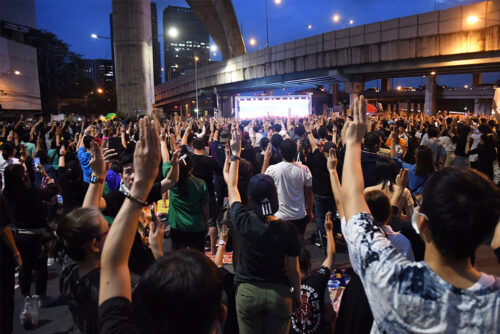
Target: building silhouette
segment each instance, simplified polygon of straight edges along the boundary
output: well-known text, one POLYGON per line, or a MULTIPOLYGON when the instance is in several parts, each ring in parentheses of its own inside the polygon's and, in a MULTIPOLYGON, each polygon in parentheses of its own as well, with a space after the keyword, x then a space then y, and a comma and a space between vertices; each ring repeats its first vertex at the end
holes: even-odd
POLYGON ((151 11, 152 33, 152 38, 153 60, 154 84, 155 86, 162 83, 161 62, 160 45, 158 37, 159 37, 158 32, 158 24, 157 7, 155 2, 151 2, 151 11))

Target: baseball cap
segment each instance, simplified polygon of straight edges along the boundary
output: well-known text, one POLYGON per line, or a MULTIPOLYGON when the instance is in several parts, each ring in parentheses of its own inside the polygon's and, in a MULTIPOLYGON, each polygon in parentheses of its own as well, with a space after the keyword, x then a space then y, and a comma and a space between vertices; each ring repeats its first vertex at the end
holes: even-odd
POLYGON ((225 130, 222 130, 219 137, 219 141, 220 143, 224 143, 228 142, 229 138, 229 132, 225 130))
POLYGON ((248 191, 252 205, 252 208, 255 213, 260 216, 268 216, 273 214, 279 210, 279 204, 277 190, 273 180, 269 175, 261 174, 257 174, 250 179, 248 186, 248 191))

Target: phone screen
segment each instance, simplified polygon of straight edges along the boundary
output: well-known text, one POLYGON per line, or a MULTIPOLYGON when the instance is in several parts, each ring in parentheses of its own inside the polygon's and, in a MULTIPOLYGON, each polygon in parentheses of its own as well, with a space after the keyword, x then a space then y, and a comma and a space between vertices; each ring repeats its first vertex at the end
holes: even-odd
POLYGON ((437 127, 438 127, 438 123, 436 122, 433 124, 437 127))
POLYGON ((33 158, 33 162, 35 166, 38 166, 40 163, 40 159, 38 157, 34 157, 36 158, 33 158))

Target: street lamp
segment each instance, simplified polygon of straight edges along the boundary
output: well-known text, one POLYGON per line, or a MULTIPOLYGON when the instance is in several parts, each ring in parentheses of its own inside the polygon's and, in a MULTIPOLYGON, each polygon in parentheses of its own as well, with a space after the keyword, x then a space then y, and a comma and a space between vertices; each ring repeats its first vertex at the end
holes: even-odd
POLYGON ((251 38, 249 39, 249 43, 251 46, 255 46, 256 44, 256 39, 255 38, 251 38))
POLYGON ((336 23, 340 21, 340 16, 337 14, 335 14, 332 18, 332 20, 336 23))
MULTIPOLYGON (((342 22, 343 24, 343 28, 345 28, 345 25, 346 21, 345 20, 341 18, 339 14, 334 14, 332 17, 332 19, 334 23, 338 23, 342 22)), ((354 24, 354 20, 352 19, 351 18, 348 22, 348 24, 352 26, 354 24)))
POLYGON ((4 77, 9 74, 12 74, 16 76, 20 76, 21 74, 22 73, 18 70, 17 70, 12 69, 8 70, 0 75, 0 79, 4 77))
POLYGON ((467 21, 469 24, 473 24, 478 22, 479 21, 479 17, 475 16, 469 16, 467 17, 467 21))
MULTIPOLYGON (((269 48, 269 35, 268 18, 268 0, 266 0, 266 48, 269 48)), ((279 6, 282 2, 282 0, 274 0, 274 3, 279 6)))
POLYGON ((312 29, 312 25, 310 24, 307 26, 308 30, 311 30, 312 29))
POLYGON ((103 89, 102 88, 98 88, 97 91, 97 93, 102 94, 103 93, 103 89))
POLYGON ((94 33, 93 32, 90 36, 92 37, 90 38, 97 39, 106 39, 111 40, 111 37, 99 35, 94 33))
POLYGON ((179 30, 175 27, 170 27, 172 28, 169 28, 167 32, 169 36, 169 37, 173 38, 177 38, 179 34, 179 30))
POLYGON ((197 63, 199 59, 198 56, 195 55, 194 59, 195 63, 195 91, 196 103, 196 107, 195 112, 196 110, 197 117, 198 119, 198 85, 197 68, 197 63))

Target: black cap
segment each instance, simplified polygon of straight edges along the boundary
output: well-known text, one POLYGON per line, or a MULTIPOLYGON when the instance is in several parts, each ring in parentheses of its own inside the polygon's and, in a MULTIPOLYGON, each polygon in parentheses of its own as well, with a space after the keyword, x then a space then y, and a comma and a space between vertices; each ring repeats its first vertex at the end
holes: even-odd
POLYGON ((221 143, 225 143, 229 141, 229 132, 225 130, 222 130, 220 133, 219 142, 221 143))
POLYGON ((262 216, 268 216, 273 214, 279 210, 279 204, 277 190, 273 180, 270 176, 263 174, 257 174, 250 179, 248 186, 248 191, 252 205, 253 210, 257 215, 262 216))

